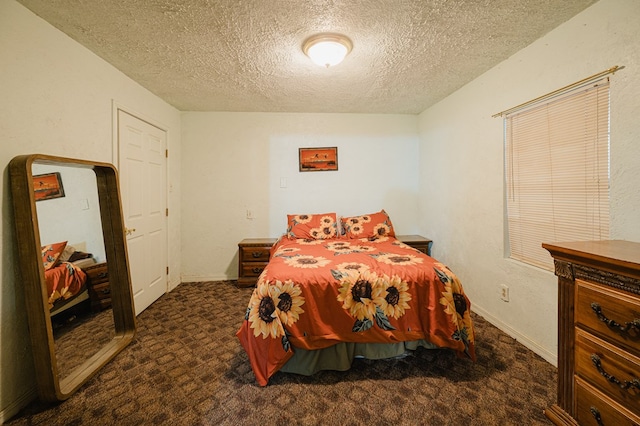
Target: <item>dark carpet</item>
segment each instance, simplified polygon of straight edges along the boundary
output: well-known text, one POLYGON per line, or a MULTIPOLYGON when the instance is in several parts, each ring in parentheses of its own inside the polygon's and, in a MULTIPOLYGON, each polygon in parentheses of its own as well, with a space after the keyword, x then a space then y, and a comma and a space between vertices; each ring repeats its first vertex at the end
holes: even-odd
POLYGON ((277 372, 266 388, 257 385, 245 354, 235 335, 243 319, 252 289, 237 289, 231 281, 221 282, 184 283, 160 299, 138 316, 136 340, 68 400, 56 405, 35 401, 7 424, 12 425, 261 425, 320 424, 343 425, 549 425, 542 411, 555 400, 557 369, 475 313, 477 363, 458 358, 449 351, 419 349, 413 355, 400 359, 375 361, 355 360, 352 369, 346 372, 322 372, 310 377, 277 372))

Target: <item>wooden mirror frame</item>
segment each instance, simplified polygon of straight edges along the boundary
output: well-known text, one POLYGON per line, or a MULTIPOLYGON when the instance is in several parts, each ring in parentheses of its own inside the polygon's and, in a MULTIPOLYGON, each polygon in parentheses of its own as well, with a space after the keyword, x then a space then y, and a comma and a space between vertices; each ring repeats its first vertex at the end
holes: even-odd
POLYGON ((45 401, 63 401, 69 397, 101 368, 132 341, 135 335, 135 316, 117 171, 111 164, 38 154, 13 157, 9 169, 14 210, 18 253, 18 274, 24 286, 25 300, 39 397, 45 401), (41 253, 41 245, 34 191, 32 167, 34 162, 39 164, 73 166, 95 170, 104 242, 110 280, 112 306, 115 326, 115 335, 112 340, 63 379, 59 379, 58 370, 41 253))

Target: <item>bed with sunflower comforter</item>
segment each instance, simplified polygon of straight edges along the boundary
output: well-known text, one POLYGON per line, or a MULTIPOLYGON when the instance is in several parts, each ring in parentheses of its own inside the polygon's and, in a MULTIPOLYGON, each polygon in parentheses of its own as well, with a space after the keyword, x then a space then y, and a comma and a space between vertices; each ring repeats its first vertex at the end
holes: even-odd
POLYGON ((470 315, 470 304, 457 277, 445 265, 396 239, 390 219, 384 210, 378 213, 341 219, 341 232, 334 213, 315 215, 290 215, 287 233, 273 246, 269 263, 260 276, 247 308, 244 321, 237 335, 247 354, 258 383, 266 387, 270 377, 278 371, 311 374, 322 369, 347 370, 355 356, 377 359, 402 355, 408 349, 425 348, 449 348, 460 356, 475 359, 474 331, 470 315))

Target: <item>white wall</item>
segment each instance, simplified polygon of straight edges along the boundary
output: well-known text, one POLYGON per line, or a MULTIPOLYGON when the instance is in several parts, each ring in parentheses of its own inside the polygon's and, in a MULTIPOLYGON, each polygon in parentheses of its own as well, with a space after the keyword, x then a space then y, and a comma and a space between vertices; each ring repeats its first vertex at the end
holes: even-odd
POLYGON ((73 246, 78 245, 77 249, 91 253, 96 262, 105 262, 106 258, 99 204, 96 174, 92 169, 65 166, 41 164, 33 164, 32 169, 32 175, 59 172, 64 193, 63 197, 37 201, 36 206, 40 239, 42 245, 67 241, 67 245, 73 246))
POLYGON ((344 216, 370 213, 386 209, 398 233, 414 233, 418 231, 418 153, 417 116, 407 115, 305 114, 261 113, 201 113, 189 112, 182 115, 183 196, 182 201, 183 281, 237 278, 237 244, 244 238, 278 237, 286 231, 286 214, 335 212, 344 216), (338 147, 338 171, 298 172, 298 147, 338 147), (253 212, 254 219, 245 218, 248 209, 253 212), (286 188, 281 187, 281 178, 286 179, 286 188))
POLYGON ((501 118, 491 118, 494 114, 616 65, 627 67, 611 77, 611 238, 640 241, 640 125, 640 106, 640 0, 602 0, 420 115, 420 216, 423 233, 434 240, 433 255, 449 265, 459 275, 476 311, 555 364, 557 348, 557 294, 556 277, 551 273, 504 258, 503 145, 503 124, 501 118), (501 283, 510 287, 510 303, 500 301, 499 290, 501 283))
POLYGON ((0 181, 2 189, 2 226, 0 230, 0 270, 2 281, 0 294, 0 423, 35 396, 35 383, 22 287, 16 275, 16 247, 7 166, 14 155, 40 153, 112 163, 113 137, 112 110, 114 101, 165 125, 169 130, 169 177, 172 188, 169 201, 169 217, 171 282, 175 286, 179 282, 180 260, 179 230, 180 216, 180 115, 178 111, 48 24, 13 0, 1 0, 0 5, 0 138, 0 158, 4 166, 0 181))

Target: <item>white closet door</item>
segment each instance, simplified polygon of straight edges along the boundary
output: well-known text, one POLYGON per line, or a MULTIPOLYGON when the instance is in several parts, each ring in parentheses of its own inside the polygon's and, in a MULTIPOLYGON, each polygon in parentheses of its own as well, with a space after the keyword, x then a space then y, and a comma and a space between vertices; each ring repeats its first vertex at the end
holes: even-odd
POLYGON ((127 242, 136 316, 166 292, 168 287, 167 270, 167 246, 166 153, 166 132, 121 110, 118 110, 118 140, 120 185, 122 194, 124 220, 127 231, 127 242))

